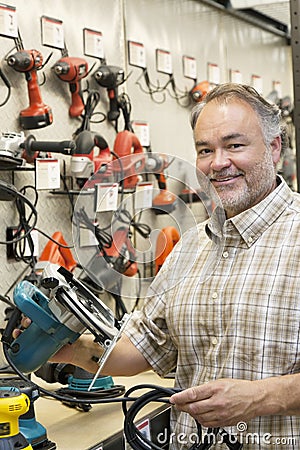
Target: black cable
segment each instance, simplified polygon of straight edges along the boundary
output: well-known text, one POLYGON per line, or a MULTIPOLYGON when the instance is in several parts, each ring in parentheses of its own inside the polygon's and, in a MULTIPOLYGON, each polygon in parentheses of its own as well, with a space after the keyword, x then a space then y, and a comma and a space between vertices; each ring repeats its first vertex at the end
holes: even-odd
MULTIPOLYGON (((16 206, 19 216, 19 223, 15 231, 14 235, 14 239, 16 239, 23 236, 25 232, 26 237, 25 237, 12 245, 12 251, 15 261, 21 261, 33 267, 36 263, 36 259, 34 256, 34 244, 31 232, 27 235, 27 231, 30 230, 30 221, 33 215, 32 211, 27 219, 26 214, 25 201, 20 197, 16 197, 16 206), (26 250, 29 249, 29 255, 26 255, 26 250)), ((38 197, 36 189, 32 186, 24 186, 20 191, 21 195, 25 195, 27 189, 32 189, 35 194, 35 199, 32 205, 36 208, 38 197)))
POLYGON ((74 213, 74 220, 78 220, 79 224, 83 224, 85 228, 89 230, 94 234, 96 239, 98 243, 98 247, 104 258, 109 262, 109 258, 107 256, 106 249, 110 248, 113 244, 113 240, 110 234, 105 231, 104 229, 100 229, 99 226, 94 224, 89 218, 84 208, 84 206, 74 213))
POLYGON ((8 306, 13 307, 14 307, 14 304, 13 303, 7 295, 3 296, 5 295, 0 294, 0 301, 6 303, 8 306))
POLYGON ((130 118, 132 108, 130 99, 128 95, 124 93, 118 97, 118 103, 121 110, 123 114, 124 122, 124 130, 128 130, 129 131, 134 132, 133 129, 130 118))
POLYGON ((121 210, 117 210, 115 214, 118 220, 133 227, 142 237, 147 238, 148 238, 151 232, 151 227, 147 224, 139 222, 134 221, 134 220, 128 210, 122 209, 121 210))
POLYGON ((90 130, 90 125, 91 119, 94 114, 94 110, 99 102, 100 100, 100 94, 97 90, 92 90, 88 95, 85 106, 84 111, 84 113, 81 126, 75 131, 74 136, 76 136, 81 132, 84 130, 90 130))
POLYGON ((65 245, 58 241, 57 241, 54 239, 49 235, 36 227, 34 227, 34 231, 35 230, 41 234, 46 237, 51 241, 59 246, 59 247, 67 249, 71 249, 74 248, 74 245, 65 245))
POLYGON ((1 102, 0 107, 4 106, 8 101, 10 97, 11 93, 11 86, 7 78, 1 68, 0 69, 0 77, 6 86, 8 91, 7 92, 6 98, 1 102))
MULTIPOLYGON (((147 438, 137 427, 134 422, 139 412, 150 402, 160 402, 169 404, 168 398, 175 393, 179 392, 183 389, 177 388, 167 388, 150 384, 143 384, 132 387, 125 393, 125 397, 129 397, 134 391, 142 389, 148 389, 149 391, 134 400, 129 409, 127 409, 126 402, 122 403, 123 412, 125 417, 124 422, 124 433, 129 444, 133 450, 147 450, 151 449, 158 450, 162 450, 162 446, 161 448, 147 438)), ((206 435, 202 437, 202 426, 196 421, 198 440, 190 448, 189 450, 207 450, 215 443, 211 441, 211 437, 220 434, 222 440, 230 450, 241 450, 243 446, 235 437, 234 441, 224 429, 214 428, 208 428, 206 435)))
POLYGON ((25 218, 27 225, 25 233, 19 235, 15 237, 11 240, 4 241, 0 241, 0 244, 8 245, 9 244, 15 244, 20 241, 26 239, 34 228, 37 222, 38 214, 37 216, 37 211, 33 203, 24 195, 16 190, 14 186, 11 186, 1 181, 1 190, 5 192, 5 194, 11 195, 18 203, 17 207, 21 208, 21 210, 25 215, 25 205, 28 205, 31 211, 30 218, 34 217, 32 220, 33 224, 29 224, 29 221, 25 218))

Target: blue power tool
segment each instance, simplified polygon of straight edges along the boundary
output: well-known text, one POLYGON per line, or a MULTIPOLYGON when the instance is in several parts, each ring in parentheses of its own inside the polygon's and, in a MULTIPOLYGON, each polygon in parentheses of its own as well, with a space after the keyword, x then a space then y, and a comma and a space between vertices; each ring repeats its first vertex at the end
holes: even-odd
POLYGON ((44 270, 41 283, 41 289, 27 281, 19 282, 14 291, 14 301, 19 311, 31 319, 31 325, 26 329, 14 340, 10 344, 8 351, 9 363, 15 365, 18 370, 27 374, 36 371, 58 351, 65 343, 73 343, 83 333, 88 330, 94 335, 95 341, 105 350, 99 361, 98 375, 112 349, 121 335, 123 329, 129 318, 128 314, 124 315, 120 322, 116 320, 113 313, 107 306, 68 271, 64 267, 53 264, 49 264, 44 270))

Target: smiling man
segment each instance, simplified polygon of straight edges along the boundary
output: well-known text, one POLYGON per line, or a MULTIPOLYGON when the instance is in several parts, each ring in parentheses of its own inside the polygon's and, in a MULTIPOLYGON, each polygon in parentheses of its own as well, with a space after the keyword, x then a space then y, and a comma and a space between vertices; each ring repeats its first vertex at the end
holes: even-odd
MULTIPOLYGON (((125 330, 109 357, 103 371, 103 375, 133 375, 151 368, 163 376, 176 367, 175 385, 183 390, 169 398, 172 405, 170 450, 178 450, 203 447, 191 447, 197 430, 194 418, 204 427, 214 428, 225 427, 244 444, 244 450, 268 450, 272 448, 288 450, 299 450, 300 442, 300 195, 292 191, 275 171, 282 148, 282 135, 280 112, 275 105, 270 104, 251 87, 237 84, 223 84, 210 91, 201 104, 197 104, 192 113, 192 119, 197 155, 197 167, 207 176, 220 198, 225 214, 219 214, 217 206, 210 218, 187 231, 171 252, 151 285, 142 310, 134 313, 125 330)), ((71 363, 96 372, 99 347, 89 336, 83 336, 72 345, 66 346, 56 354, 54 361, 71 363)), ((218 438, 212 449, 225 449, 218 438)))
POLYGON ((260 104, 257 96, 257 103, 253 103, 253 91, 249 88, 234 92, 230 90, 230 84, 227 88, 223 85, 212 92, 205 104, 203 103, 196 107, 193 113, 192 120, 197 156, 197 167, 208 176, 218 193, 228 218, 233 216, 255 205, 270 193, 276 186, 276 165, 280 159, 281 143, 281 132, 278 119, 279 113, 276 107, 267 106, 265 112, 263 109, 264 103, 260 104), (274 128, 264 131, 263 125, 268 116, 267 109, 274 128))

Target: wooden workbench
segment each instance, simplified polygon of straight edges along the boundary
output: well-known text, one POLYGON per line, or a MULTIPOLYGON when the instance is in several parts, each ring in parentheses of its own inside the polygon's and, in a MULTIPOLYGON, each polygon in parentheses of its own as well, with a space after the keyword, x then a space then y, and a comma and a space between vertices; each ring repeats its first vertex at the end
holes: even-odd
MULTIPOLYGON (((93 405, 90 411, 86 412, 71 408, 52 398, 47 398, 41 397, 35 401, 35 408, 36 420, 42 424, 46 429, 49 440, 55 442, 58 450, 86 450, 103 441, 118 432, 122 431, 124 418, 121 403, 101 404, 93 405)), ((116 385, 124 385, 127 389, 133 386, 146 383, 167 387, 172 387, 174 382, 172 378, 162 379, 151 371, 132 377, 117 377, 113 379, 116 385)), ((58 384, 48 385, 38 378, 31 380, 39 385, 48 389, 54 390, 62 386, 58 384)), ((156 403, 151 403, 142 410, 143 417, 144 416, 160 406, 156 403)), ((137 395, 144 393, 140 390, 137 395)))

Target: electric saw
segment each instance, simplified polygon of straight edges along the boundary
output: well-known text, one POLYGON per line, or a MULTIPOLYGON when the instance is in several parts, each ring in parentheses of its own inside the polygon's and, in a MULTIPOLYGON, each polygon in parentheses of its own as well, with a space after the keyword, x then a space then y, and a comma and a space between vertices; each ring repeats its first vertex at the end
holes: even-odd
MULTIPOLYGON (((22 313, 31 319, 32 324, 10 343, 8 350, 9 363, 14 366, 20 371, 27 374, 36 371, 58 351, 65 344, 75 342, 83 332, 89 331, 94 335, 95 341, 105 350, 99 360, 99 373, 111 351, 121 335, 124 327, 131 315, 125 314, 120 321, 116 320, 112 311, 79 280, 75 278, 73 274, 63 267, 50 263, 45 268, 42 275, 40 288, 25 280, 17 284, 13 296, 14 302, 20 314, 18 321, 22 313)), ((10 328, 17 325, 10 324, 10 328)))

